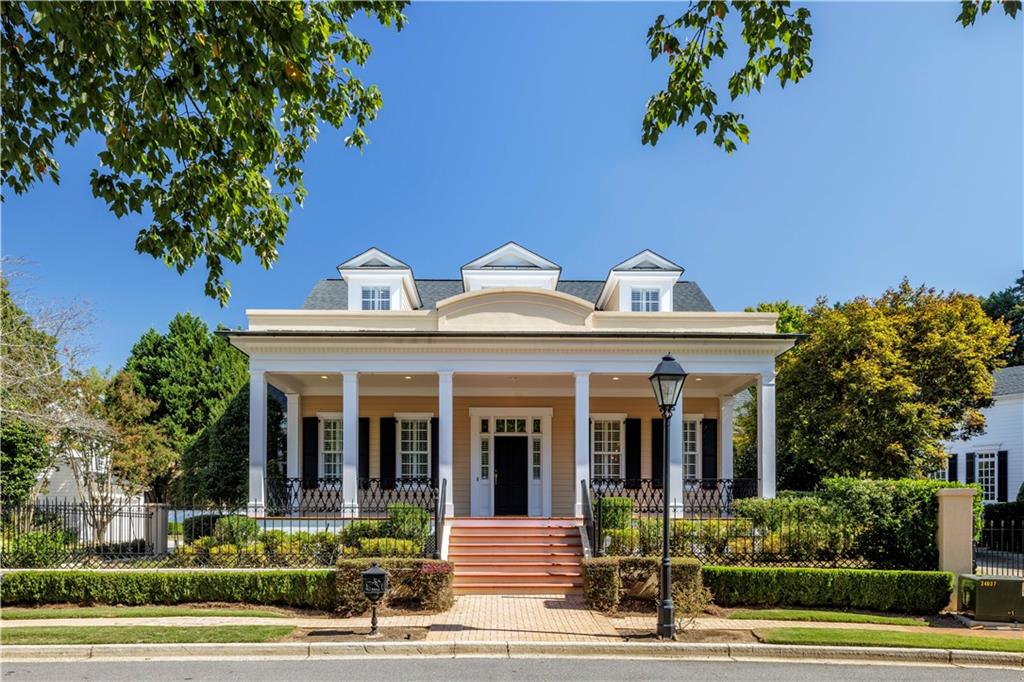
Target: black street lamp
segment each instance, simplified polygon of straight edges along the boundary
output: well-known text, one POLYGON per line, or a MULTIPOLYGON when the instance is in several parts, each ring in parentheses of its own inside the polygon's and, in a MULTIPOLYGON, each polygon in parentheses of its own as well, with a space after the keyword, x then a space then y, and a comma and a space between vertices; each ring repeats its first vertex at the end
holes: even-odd
POLYGON ((386 594, 389 588, 389 574, 374 561, 370 568, 361 573, 363 594, 371 603, 372 609, 370 637, 378 636, 377 605, 386 594))
POLYGON ((663 357, 650 379, 663 420, 663 465, 662 482, 663 504, 662 554, 660 602, 658 612, 657 635, 661 638, 673 639, 675 634, 674 611, 671 588, 671 564, 669 552, 670 534, 670 519, 669 502, 670 498, 669 433, 669 420, 679 400, 687 374, 669 353, 663 357))

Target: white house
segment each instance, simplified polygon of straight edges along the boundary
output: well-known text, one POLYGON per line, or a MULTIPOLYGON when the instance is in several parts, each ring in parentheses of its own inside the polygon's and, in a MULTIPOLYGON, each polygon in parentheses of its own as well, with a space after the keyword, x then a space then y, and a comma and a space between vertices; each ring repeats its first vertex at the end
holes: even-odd
POLYGON ((947 471, 948 480, 978 483, 982 487, 984 503, 991 503, 1013 500, 1024 481, 1024 365, 995 371, 994 405, 982 411, 986 421, 985 432, 966 441, 945 442, 945 448, 950 454, 947 471))

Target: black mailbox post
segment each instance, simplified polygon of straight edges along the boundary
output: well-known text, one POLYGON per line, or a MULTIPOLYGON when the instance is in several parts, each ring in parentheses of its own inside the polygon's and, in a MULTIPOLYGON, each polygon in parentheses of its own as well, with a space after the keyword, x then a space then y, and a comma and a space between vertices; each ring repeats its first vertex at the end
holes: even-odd
POLYGON ((372 608, 370 637, 378 634, 377 606, 389 589, 389 574, 379 566, 377 562, 373 562, 370 568, 361 573, 363 593, 371 603, 372 608))

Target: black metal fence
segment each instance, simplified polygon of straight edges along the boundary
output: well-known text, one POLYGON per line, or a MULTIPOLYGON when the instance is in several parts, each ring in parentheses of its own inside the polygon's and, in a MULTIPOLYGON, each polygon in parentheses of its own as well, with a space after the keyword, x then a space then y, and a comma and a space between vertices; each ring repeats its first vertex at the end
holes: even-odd
MULTIPOLYGON (((756 495, 757 481, 744 479, 730 480, 708 479, 685 482, 678 497, 670 490, 670 552, 672 556, 694 557, 705 564, 753 566, 790 566, 864 568, 872 565, 855 550, 855 527, 840 522, 811 505, 756 506, 761 500, 743 501, 756 495)), ((588 527, 592 551, 595 556, 637 556, 658 555, 662 552, 663 500, 660 482, 648 480, 630 481, 594 479, 590 483, 592 523, 588 527)))
POLYGON ((368 479, 358 498, 367 506, 347 511, 340 504, 329 510, 294 507, 285 512, 268 496, 267 506, 181 508, 158 504, 91 505, 76 501, 45 501, 34 505, 10 506, 0 509, 0 568, 88 568, 303 567, 330 566, 343 557, 426 557, 439 555, 443 529, 444 497, 428 482, 406 482, 404 486, 384 487, 368 479))
POLYGON ((976 539, 974 551, 975 573, 981 575, 1024 576, 1024 519, 990 519, 986 518, 976 539))

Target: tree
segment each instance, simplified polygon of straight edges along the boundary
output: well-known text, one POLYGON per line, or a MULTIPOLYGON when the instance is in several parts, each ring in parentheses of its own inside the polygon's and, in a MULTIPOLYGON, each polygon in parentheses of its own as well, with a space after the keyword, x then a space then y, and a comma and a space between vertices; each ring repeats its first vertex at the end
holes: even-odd
POLYGON ((223 260, 240 263, 244 247, 251 247, 265 268, 275 263, 293 207, 304 201, 302 162, 321 125, 350 129, 344 144, 362 149, 368 140, 364 129, 383 105, 380 91, 353 75, 350 65, 364 66, 371 53, 370 43, 351 32, 349 23, 362 12, 386 27, 404 27, 403 2, 209 2, 184 0, 177 2, 5 2, 0 5, 3 135, 0 172, 3 187, 21 194, 46 177, 59 182, 59 166, 53 151, 59 142, 72 146, 87 132, 102 136, 105 145, 91 176, 91 190, 116 216, 144 216, 148 223, 137 235, 136 251, 161 259, 181 274, 202 258, 207 271, 206 294, 226 304, 231 284, 223 279, 223 260))
MULTIPOLYGON (((783 89, 788 82, 797 83, 809 74, 813 68, 811 12, 805 7, 792 9, 790 1, 700 0, 689 4, 684 12, 672 21, 660 14, 648 31, 647 42, 652 62, 664 56, 670 68, 667 86, 649 99, 643 122, 642 142, 654 146, 670 126, 686 127, 694 118, 693 130, 699 136, 711 129, 714 144, 731 153, 739 142, 748 143, 750 133, 742 114, 721 108, 718 94, 706 78, 716 59, 724 61, 729 48, 725 38, 728 14, 732 12, 738 15, 742 39, 747 49, 746 60, 728 79, 728 92, 731 100, 761 90, 767 80, 774 77, 783 89)), ((989 12, 993 3, 989 0, 962 0, 958 21, 965 27, 973 25, 978 17, 989 12)), ((1004 0, 1000 3, 1006 16, 1015 18, 1022 5, 1021 0, 1004 0)))
POLYGON ((1004 355, 1003 358, 1009 366, 1015 366, 1024 365, 1024 273, 1013 285, 1001 291, 993 292, 987 297, 982 300, 982 307, 991 318, 1005 321, 1010 327, 1010 331, 1014 338, 1011 346, 1004 355))
POLYGON ((945 457, 941 441, 970 437, 984 430, 984 419, 979 410, 990 405, 993 386, 992 373, 1009 344, 1008 325, 988 318, 976 297, 958 293, 943 294, 927 287, 912 288, 906 280, 873 301, 863 297, 833 305, 821 298, 809 312, 803 330, 809 336, 784 358, 777 372, 779 477, 782 487, 807 489, 824 477, 838 475, 881 478, 919 476, 940 467, 945 457))
POLYGON ((45 434, 42 430, 16 418, 4 419, 0 427, 0 501, 5 506, 15 506, 34 501, 45 484, 47 471, 52 466, 53 458, 45 434))

